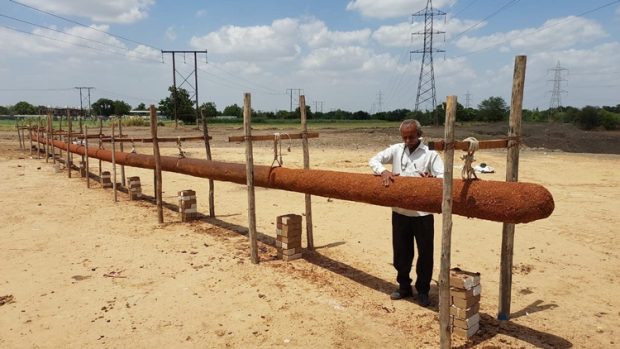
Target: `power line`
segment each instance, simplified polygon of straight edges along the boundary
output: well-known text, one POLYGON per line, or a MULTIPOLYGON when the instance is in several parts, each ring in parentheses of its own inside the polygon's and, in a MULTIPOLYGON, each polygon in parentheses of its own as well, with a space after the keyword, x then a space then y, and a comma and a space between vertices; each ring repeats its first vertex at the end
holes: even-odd
POLYGON ((66 35, 93 42, 103 45, 115 48, 130 51, 125 47, 113 45, 96 40, 69 33, 56 29, 20 19, 0 13, 0 17, 4 17, 12 20, 38 27, 48 30, 57 32, 66 35))
MULTIPOLYGON (((550 24, 543 26, 531 33, 526 34, 530 36, 558 25, 572 21, 578 18, 600 10, 618 3, 620 3, 620 0, 615 0, 610 2, 589 10, 583 12, 576 15, 570 16, 561 21, 550 24)), ((506 43, 503 41, 496 43, 461 55, 452 57, 453 58, 460 58, 469 56, 506 43)))
POLYGON ((457 34, 453 37, 452 37, 450 41, 452 41, 471 30, 475 28, 484 22, 498 14, 505 9, 509 7, 514 4, 521 0, 510 0, 498 9, 484 18, 478 22, 457 34))
POLYGON ((93 27, 65 17, 34 7, 14 0, 8 0, 11 2, 16 4, 33 10, 39 12, 58 18, 77 25, 109 35, 125 41, 131 42, 135 44, 146 46, 158 50, 161 48, 157 48, 151 45, 122 36, 118 35, 99 29, 93 27))

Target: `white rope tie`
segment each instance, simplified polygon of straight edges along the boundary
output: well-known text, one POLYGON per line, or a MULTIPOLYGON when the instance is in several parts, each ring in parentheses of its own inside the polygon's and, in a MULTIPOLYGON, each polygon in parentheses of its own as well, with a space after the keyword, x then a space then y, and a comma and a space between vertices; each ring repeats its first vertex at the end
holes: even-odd
POLYGON ((131 148, 132 146, 130 153, 136 154, 137 152, 135 148, 135 145, 134 140, 135 139, 131 138, 131 148))
POLYGON ((289 144, 286 151, 290 152, 291 150, 292 139, 288 133, 274 133, 274 159, 271 166, 272 168, 276 162, 280 168, 283 164, 282 151, 282 135, 286 135, 289 139, 289 144))
POLYGON ((469 137, 463 140, 465 142, 469 142, 469 148, 466 154, 460 157, 466 163, 464 163, 461 175, 463 180, 478 179, 474 169, 472 167, 472 163, 475 161, 474 154, 479 148, 479 141, 473 137, 469 137))
POLYGON ((181 137, 179 136, 177 139, 177 144, 179 152, 179 158, 185 158, 185 154, 183 150, 182 149, 181 137))

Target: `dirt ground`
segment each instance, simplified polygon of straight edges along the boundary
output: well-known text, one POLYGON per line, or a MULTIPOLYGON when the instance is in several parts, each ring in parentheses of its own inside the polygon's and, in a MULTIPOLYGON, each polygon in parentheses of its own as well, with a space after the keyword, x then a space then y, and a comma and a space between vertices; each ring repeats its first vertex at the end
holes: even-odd
MULTIPOLYGON (((127 167, 126 176, 141 176, 145 200, 129 201, 126 193, 119 193, 119 202, 113 203, 113 192, 92 181, 90 190, 77 174, 55 173, 52 164, 19 149, 15 132, 0 131, 0 297, 13 296, 7 304, 0 303, 0 348, 123 348, 127 347, 238 348, 435 348, 439 345, 437 287, 433 284, 430 309, 421 307, 412 300, 391 301, 388 294, 396 287, 391 258, 390 208, 313 196, 315 252, 305 251, 303 259, 287 263, 276 258, 274 221, 277 215, 305 212, 303 194, 256 188, 260 264, 250 263, 247 233, 247 187, 225 182, 215 182, 215 218, 202 217, 193 223, 181 223, 175 208, 177 191, 187 189, 197 190, 199 213, 208 213, 208 180, 170 173, 164 173, 165 222, 158 225, 152 198, 152 171, 127 167)), ((550 218, 516 226, 511 321, 501 323, 496 320, 502 223, 453 216, 452 265, 482 274, 481 331, 469 341, 454 337, 454 348, 617 348, 620 344, 620 267, 618 234, 620 187, 620 135, 616 133, 586 133, 561 129, 545 132, 525 125, 519 180, 540 183, 552 192, 557 207, 550 218)), ((367 159, 388 145, 399 141, 396 129, 333 129, 319 128, 320 137, 310 141, 311 167, 368 174, 367 159)), ((213 158, 220 161, 244 162, 244 145, 225 142, 226 136, 241 134, 239 127, 213 126, 213 158)), ((477 163, 484 162, 495 168, 497 173, 481 175, 484 181, 505 179, 505 150, 477 152, 477 163)), ((458 129, 457 139, 470 135, 491 138, 505 135, 505 124, 458 129)), ((301 143, 284 141, 284 166, 296 168, 302 167, 301 143)), ((255 163, 270 165, 273 157, 271 143, 255 143, 255 163)), ((435 265, 433 279, 438 280, 442 215, 435 215, 435 265)), ((186 142, 183 147, 190 157, 204 158, 204 145, 186 142)), ((162 134, 195 134, 199 131, 163 129, 162 134)), ((163 155, 177 155, 176 145, 167 144, 162 150, 163 155)), ((152 153, 150 145, 136 144, 138 153, 152 153)), ((147 135, 147 128, 131 128, 129 134, 147 135)), ((440 137, 441 129, 427 128, 430 137, 440 137)), ((90 162, 90 171, 98 174, 98 162, 90 162)), ((461 162, 457 159, 454 173, 459 174, 461 162)), ((254 134, 266 134, 274 130, 256 130, 254 134)))

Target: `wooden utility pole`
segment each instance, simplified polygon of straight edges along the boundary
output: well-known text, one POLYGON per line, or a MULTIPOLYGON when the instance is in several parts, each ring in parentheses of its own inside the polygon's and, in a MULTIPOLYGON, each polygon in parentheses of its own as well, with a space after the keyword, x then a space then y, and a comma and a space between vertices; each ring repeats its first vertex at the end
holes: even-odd
POLYGON ((150 109, 150 121, 152 142, 153 146, 153 150, 155 161, 155 194, 157 207, 158 219, 159 224, 164 222, 163 215, 162 188, 162 178, 161 161, 159 148, 159 144, 157 138, 157 118, 155 106, 151 104, 150 109))
POLYGON ((450 309, 451 304, 450 297, 450 275, 451 253, 452 213, 452 208, 453 200, 452 195, 453 173, 454 151, 454 125, 456 116, 457 96, 448 96, 446 108, 444 136, 446 147, 444 155, 445 160, 443 184, 442 215, 442 237, 440 270, 439 283, 439 311, 440 333, 440 348, 445 349, 451 347, 450 309))
MULTIPOLYGON (((519 150, 521 133, 522 107, 526 66, 526 55, 516 56, 514 70, 508 135, 509 139, 507 158, 506 182, 518 182, 519 150)), ((511 294, 514 240, 515 224, 507 223, 503 222, 500 270, 498 320, 509 320, 510 314, 511 294)))
POLYGON ((253 263, 257 264, 259 261, 257 247, 256 217, 255 210, 254 170, 253 163, 253 150, 251 136, 251 93, 244 93, 244 133, 246 138, 245 142, 246 150, 246 173, 248 197, 248 210, 249 232, 251 259, 253 263))
MULTIPOLYGON (((302 135, 302 143, 303 153, 304 169, 310 169, 309 150, 308 137, 307 118, 305 96, 301 95, 299 98, 300 113, 301 117, 302 135)), ((305 194, 305 204, 306 224, 307 242, 307 246, 308 250, 314 250, 313 231, 312 213, 311 196, 310 194, 305 194)))

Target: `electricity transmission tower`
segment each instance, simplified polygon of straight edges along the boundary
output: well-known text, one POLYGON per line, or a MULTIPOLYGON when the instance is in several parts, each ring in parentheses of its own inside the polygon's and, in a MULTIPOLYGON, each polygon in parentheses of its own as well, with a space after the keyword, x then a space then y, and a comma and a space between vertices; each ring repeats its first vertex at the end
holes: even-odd
POLYGON ((470 92, 469 93, 469 89, 466 94, 466 99, 465 108, 470 108, 471 104, 471 96, 472 96, 470 92))
MULTIPOLYGON (((439 16, 445 16, 446 12, 433 8, 432 4, 432 0, 427 0, 427 4, 425 9, 417 12, 412 15, 412 22, 415 17, 424 17, 424 31, 412 33, 416 35, 423 35, 423 48, 411 51, 411 54, 422 53, 422 59, 416 98, 415 110, 420 110, 420 106, 424 104, 430 104, 431 110, 435 111, 436 103, 436 94, 433 63, 433 52, 445 52, 445 50, 437 49, 433 47, 433 37, 437 34, 444 34, 444 31, 438 31, 434 30, 434 17, 439 16)), ((438 117, 435 113, 435 124, 438 124, 438 117)))
POLYGON ((549 72, 554 71, 554 76, 553 80, 548 80, 553 82, 553 88, 550 92, 551 92, 551 97, 549 107, 548 121, 552 121, 552 114, 556 114, 561 106, 561 93, 567 93, 567 91, 562 89, 562 82, 567 80, 563 78, 563 73, 568 72, 568 68, 564 68, 560 65, 560 61, 558 60, 555 68, 549 69, 549 72))
POLYGON ((382 99, 383 95, 382 91, 379 91, 377 95, 377 106, 378 104, 377 112, 380 113, 382 112, 382 105, 383 101, 382 99))
POLYGON ((178 109, 177 82, 176 78, 178 73, 182 79, 182 81, 178 88, 182 88, 186 83, 189 87, 189 90, 193 92, 189 99, 194 98, 195 108, 195 120, 198 125, 199 111, 198 91, 197 54, 200 53, 205 53, 205 61, 207 56, 207 50, 201 51, 187 51, 165 50, 161 50, 162 56, 162 62, 163 60, 163 55, 168 53, 172 55, 173 83, 173 110, 175 121, 175 129, 178 125, 178 109), (190 73, 185 76, 176 70, 176 62, 175 58, 177 53, 182 54, 184 59, 186 54, 193 54, 194 62, 194 68, 190 73), (188 79, 194 74, 194 86, 188 79))
POLYGON ((79 90, 80 96, 80 116, 83 117, 85 116, 83 106, 87 100, 88 104, 88 113, 87 115, 90 119, 91 113, 91 108, 90 91, 95 88, 93 87, 85 87, 81 86, 83 87, 74 87, 74 88, 79 90), (83 89, 87 90, 87 94, 83 96, 82 91, 83 89))

